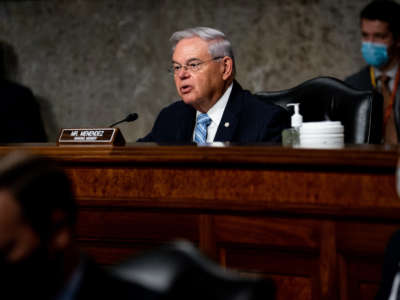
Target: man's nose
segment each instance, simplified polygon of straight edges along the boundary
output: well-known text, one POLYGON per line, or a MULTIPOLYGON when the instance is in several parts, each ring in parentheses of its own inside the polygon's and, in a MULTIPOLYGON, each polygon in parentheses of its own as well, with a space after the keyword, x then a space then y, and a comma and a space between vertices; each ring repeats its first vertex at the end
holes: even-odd
POLYGON ((369 42, 373 43, 371 42, 376 42, 376 38, 372 35, 367 35, 369 36, 364 36, 362 39, 363 42, 369 42))
POLYGON ((188 70, 188 67, 186 66, 182 66, 182 67, 178 72, 178 74, 177 74, 179 78, 185 78, 189 76, 190 74, 188 70))

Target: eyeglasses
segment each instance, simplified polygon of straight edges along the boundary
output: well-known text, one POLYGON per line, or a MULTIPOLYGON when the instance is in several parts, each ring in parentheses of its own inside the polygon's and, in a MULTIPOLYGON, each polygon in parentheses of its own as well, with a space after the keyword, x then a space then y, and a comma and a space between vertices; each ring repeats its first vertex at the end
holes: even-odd
POLYGON ((177 75, 182 69, 186 71, 195 72, 199 71, 201 69, 201 65, 202 65, 209 62, 218 60, 222 58, 224 58, 220 56, 218 56, 206 61, 192 62, 187 65, 174 64, 167 70, 174 75, 177 75))

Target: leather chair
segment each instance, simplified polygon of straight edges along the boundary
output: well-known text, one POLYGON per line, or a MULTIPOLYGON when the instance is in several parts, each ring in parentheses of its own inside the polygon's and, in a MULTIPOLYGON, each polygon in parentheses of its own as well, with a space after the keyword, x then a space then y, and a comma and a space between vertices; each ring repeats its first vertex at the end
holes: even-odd
MULTIPOLYGON (((255 93, 264 101, 270 101, 287 109, 286 104, 291 103, 300 103, 300 113, 303 117, 303 122, 322 121, 327 120, 336 121, 340 121, 344 127, 345 139, 345 144, 377 144, 381 143, 382 133, 382 114, 383 100, 381 95, 374 91, 358 90, 351 87, 342 81, 332 77, 316 77, 290 89, 278 91, 255 93)), ((291 114, 293 113, 292 108, 290 108, 291 114)))
POLYGON ((207 258, 195 247, 190 243, 186 241, 177 241, 162 246, 152 251, 143 254, 139 256, 125 261, 113 267, 112 272, 116 275, 126 280, 134 282, 143 286, 161 295, 161 298, 175 300, 183 299, 200 300, 260 300, 275 299, 275 285, 273 281, 264 278, 253 276, 246 276, 224 269, 217 264, 207 258))

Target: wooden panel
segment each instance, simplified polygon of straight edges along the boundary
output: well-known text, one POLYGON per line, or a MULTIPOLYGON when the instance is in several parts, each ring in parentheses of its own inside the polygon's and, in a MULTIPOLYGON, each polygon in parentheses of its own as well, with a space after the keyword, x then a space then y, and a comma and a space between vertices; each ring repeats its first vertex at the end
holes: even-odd
POLYGON ((317 257, 306 253, 291 253, 287 251, 278 251, 267 248, 251 248, 236 247, 232 245, 221 245, 221 249, 225 256, 225 263, 228 268, 236 269, 246 273, 261 275, 274 280, 277 287, 277 299, 319 299, 318 292, 318 264, 317 257))
POLYGON ((127 259, 129 259, 141 254, 154 248, 160 246, 161 242, 148 242, 144 241, 124 242, 119 242, 114 240, 110 241, 101 240, 79 239, 79 243, 83 250, 90 255, 98 263, 102 265, 110 265, 121 262, 127 259))
POLYGON ((360 299, 363 300, 374 300, 375 298, 375 296, 378 291, 378 284, 366 283, 362 283, 360 286, 360 291, 361 291, 359 300, 360 299))
POLYGON ((379 254, 383 253, 390 236, 397 230, 400 228, 399 222, 393 222, 387 221, 387 224, 383 224, 375 221, 369 223, 365 221, 346 221, 348 222, 341 221, 336 224, 338 249, 340 252, 344 252, 352 254, 369 254, 371 255, 379 253, 379 254))
POLYGON ((372 299, 379 283, 381 262, 387 240, 400 225, 400 202, 397 194, 395 173, 398 159, 398 147, 365 145, 333 150, 295 149, 260 145, 255 147, 235 146, 217 148, 213 147, 180 146, 162 147, 149 144, 112 148, 90 147, 57 147, 46 145, 33 145, 0 147, 0 156, 15 149, 23 149, 46 155, 57 160, 68 170, 80 208, 78 235, 80 244, 102 264, 111 264, 176 238, 184 238, 194 242, 205 253, 229 268, 273 278, 278 285, 278 299, 372 299))
POLYGON ((245 217, 233 216, 215 216, 215 232, 217 241, 221 243, 252 244, 250 245, 267 245, 284 248, 286 247, 319 251, 318 250, 320 237, 319 232, 319 223, 313 220, 278 218, 245 217))
POLYGON ((84 208, 80 211, 78 225, 78 237, 88 239, 109 240, 113 240, 117 242, 137 240, 164 242, 174 239, 183 238, 192 241, 197 241, 199 236, 198 225, 198 217, 190 214, 166 213, 138 211, 114 209, 91 209, 84 208))
POLYGON ((312 167, 345 168, 352 169, 367 168, 369 173, 385 169, 393 169, 396 165, 398 158, 398 146, 360 145, 348 145, 342 149, 307 149, 283 147, 267 145, 235 146, 216 147, 172 146, 161 147, 150 143, 137 143, 123 147, 103 147, 99 146, 77 147, 59 147, 54 144, 47 144, 33 144, 1 145, 0 150, 0 155, 4 155, 11 151, 18 150, 24 150, 54 158, 68 165, 82 165, 88 163, 100 164, 127 165, 138 164, 147 165, 151 164, 172 166, 192 164, 204 165, 209 164, 216 166, 230 165, 236 168, 243 166, 251 166, 259 168, 264 168, 274 166, 286 166, 286 169, 312 167))
POLYGON ((381 257, 376 257, 371 256, 363 257, 355 257, 349 256, 346 257, 348 268, 347 279, 348 277, 348 288, 347 295, 348 299, 374 299, 376 293, 378 289, 379 284, 381 277, 381 265, 382 261, 381 257))
POLYGON ((136 199, 144 205, 161 206, 175 205, 186 206, 190 198, 190 206, 201 208, 207 207, 237 209, 271 209, 275 205, 289 206, 302 205, 322 209, 324 205, 330 205, 345 214, 347 209, 356 208, 386 207, 389 205, 400 209, 400 201, 388 202, 397 198, 393 174, 376 174, 329 172, 319 172, 317 176, 313 171, 279 170, 264 170, 192 168, 188 166, 184 168, 167 169, 163 168, 117 168, 76 168, 67 170, 73 182, 76 194, 83 198, 96 199, 136 199))
POLYGON ((277 295, 276 300, 299 299, 309 300, 313 299, 312 294, 312 284, 310 278, 303 277, 281 276, 276 275, 268 277, 271 278, 275 281, 277 289, 277 295))
POLYGON ((335 225, 333 221, 326 220, 321 223, 321 239, 320 258, 319 262, 320 280, 320 293, 322 299, 337 299, 338 294, 337 271, 337 264, 336 241, 336 230, 335 225))
POLYGON ((234 268, 241 271, 256 273, 260 272, 265 274, 280 275, 288 275, 290 274, 302 277, 310 277, 314 274, 318 273, 318 256, 311 253, 301 252, 297 251, 295 252, 279 250, 267 248, 256 248, 240 247, 236 245, 219 245, 219 249, 224 249, 226 257, 226 266, 230 268, 234 268))

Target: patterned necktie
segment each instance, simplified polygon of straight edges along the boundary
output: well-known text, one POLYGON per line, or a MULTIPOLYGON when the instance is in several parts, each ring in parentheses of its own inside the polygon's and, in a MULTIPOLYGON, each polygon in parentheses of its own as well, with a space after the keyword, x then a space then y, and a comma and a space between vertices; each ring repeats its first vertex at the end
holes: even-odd
POLYGON ((194 141, 198 144, 205 144, 207 139, 207 128, 210 124, 211 122, 211 118, 205 113, 203 113, 198 115, 196 123, 194 138, 194 141))

